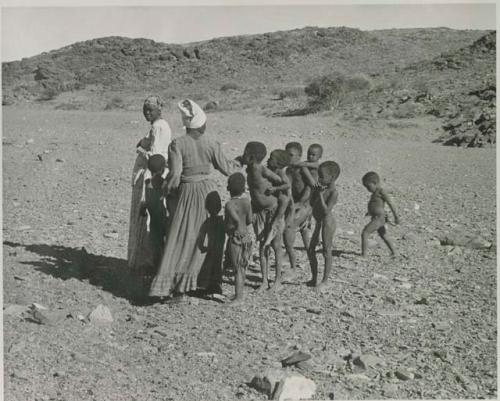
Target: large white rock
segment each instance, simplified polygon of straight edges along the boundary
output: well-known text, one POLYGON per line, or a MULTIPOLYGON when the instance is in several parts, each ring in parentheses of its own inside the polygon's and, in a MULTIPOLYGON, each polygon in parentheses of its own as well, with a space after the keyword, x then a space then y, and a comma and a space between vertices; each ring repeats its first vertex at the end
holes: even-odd
POLYGON ((102 325, 109 324, 113 322, 113 318, 111 312, 108 307, 105 306, 101 304, 99 304, 88 316, 89 321, 95 324, 102 325))
POLYGON ((282 379, 286 376, 285 372, 279 369, 267 369, 261 374, 257 375, 253 378, 251 382, 251 386, 260 392, 266 394, 270 399, 275 391, 281 379, 282 379))
POLYGON ((280 380, 278 386, 273 395, 273 399, 278 401, 293 400, 301 400, 312 399, 315 393, 316 389, 316 385, 313 380, 308 379, 303 376, 297 374, 293 374, 284 378, 280 380))

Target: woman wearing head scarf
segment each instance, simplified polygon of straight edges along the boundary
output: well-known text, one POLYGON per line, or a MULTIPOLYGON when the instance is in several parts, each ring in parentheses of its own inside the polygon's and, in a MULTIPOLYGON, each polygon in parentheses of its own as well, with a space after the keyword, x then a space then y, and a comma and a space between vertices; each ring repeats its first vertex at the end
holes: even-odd
POLYGON ((138 278, 143 279, 147 272, 154 268, 154 255, 158 253, 158 250, 154 250, 148 236, 147 215, 145 211, 145 184, 147 179, 152 177, 147 167, 149 157, 155 154, 161 154, 166 159, 168 155, 168 149, 171 139, 171 131, 169 125, 161 116, 162 101, 159 96, 149 96, 145 101, 143 107, 143 113, 146 120, 151 123, 150 131, 138 142, 136 149, 137 155, 132 175, 132 196, 130 218, 128 246, 128 265, 132 274, 138 278))
POLYGON ((201 227, 208 217, 206 206, 207 195, 217 190, 216 182, 210 175, 213 167, 226 176, 241 168, 239 162, 227 159, 220 144, 205 133, 206 125, 206 116, 202 109, 190 99, 185 99, 178 104, 186 134, 172 141, 169 150, 169 172, 167 178, 167 190, 172 191, 177 190, 177 204, 170 221, 167 236, 167 241, 158 272, 151 285, 150 296, 159 297, 178 295, 197 289, 203 289, 213 292, 220 292, 220 288, 222 272, 204 260, 207 254, 202 253, 197 242, 201 227))

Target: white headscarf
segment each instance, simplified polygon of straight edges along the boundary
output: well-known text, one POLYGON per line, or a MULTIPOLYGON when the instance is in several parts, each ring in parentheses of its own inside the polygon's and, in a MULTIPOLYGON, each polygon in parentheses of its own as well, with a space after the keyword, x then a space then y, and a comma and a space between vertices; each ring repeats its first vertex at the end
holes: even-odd
POLYGON ((187 128, 195 129, 202 127, 206 122, 207 118, 205 113, 200 106, 190 99, 186 99, 178 103, 178 107, 181 113, 183 125, 187 128))

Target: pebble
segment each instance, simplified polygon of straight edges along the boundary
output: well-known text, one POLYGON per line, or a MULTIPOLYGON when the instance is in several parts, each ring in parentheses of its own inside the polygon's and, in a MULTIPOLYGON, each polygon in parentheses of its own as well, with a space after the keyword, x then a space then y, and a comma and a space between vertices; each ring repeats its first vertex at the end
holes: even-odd
POLYGON ((274 400, 283 401, 288 399, 299 400, 308 400, 312 399, 316 391, 316 386, 315 382, 301 375, 295 374, 281 379, 273 395, 272 399, 274 400))
POLYGON ((419 305, 429 305, 428 301, 426 297, 423 297, 418 300, 414 302, 416 303, 414 304, 419 305))
POLYGON ((299 351, 286 358, 281 361, 282 366, 285 367, 295 365, 301 362, 309 360, 312 356, 308 354, 301 351, 299 351))
POLYGON ((105 325, 109 324, 113 322, 113 318, 111 312, 108 307, 101 304, 99 304, 87 317, 90 322, 99 325, 105 325))
POLYGON ((400 380, 405 381, 410 380, 414 378, 414 375, 411 373, 403 369, 399 369, 394 372, 394 375, 400 380))
POLYGON ((34 143, 34 139, 31 138, 25 141, 27 142, 24 143, 29 144, 33 144, 34 143))
POLYGON ((119 234, 116 232, 108 232, 110 233, 105 233, 102 235, 106 238, 118 239, 119 238, 119 234))
POLYGON ((382 364, 382 359, 372 354, 362 354, 364 355, 359 355, 354 357, 352 363, 356 366, 364 370, 369 369, 367 368, 373 367, 379 364, 382 364))
POLYGON ((66 161, 64 159, 60 158, 56 158, 56 160, 55 161, 60 163, 64 163, 66 161))

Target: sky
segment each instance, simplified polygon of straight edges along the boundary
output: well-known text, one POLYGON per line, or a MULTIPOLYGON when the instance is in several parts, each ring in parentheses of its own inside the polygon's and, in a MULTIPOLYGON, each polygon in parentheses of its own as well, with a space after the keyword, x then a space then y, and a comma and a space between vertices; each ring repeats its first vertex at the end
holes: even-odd
POLYGON ((133 6, 134 2, 125 0, 118 3, 108 0, 108 6, 96 7, 96 1, 87 0, 84 6, 68 6, 76 2, 60 1, 1 0, 2 61, 18 60, 85 40, 108 36, 123 36, 131 38, 147 38, 166 43, 185 43, 211 39, 215 37, 260 33, 299 28, 306 26, 347 26, 364 30, 396 28, 427 27, 446 27, 458 29, 496 29, 496 16, 495 3, 478 3, 452 4, 443 0, 438 4, 422 0, 412 4, 387 0, 384 4, 363 3, 353 0, 343 5, 333 1, 317 5, 298 4, 298 1, 288 0, 286 5, 276 0, 258 4, 259 0, 239 5, 228 6, 212 1, 198 1, 209 5, 171 6, 164 2, 150 2, 148 6, 133 6), (50 6, 34 7, 39 4, 50 6))

